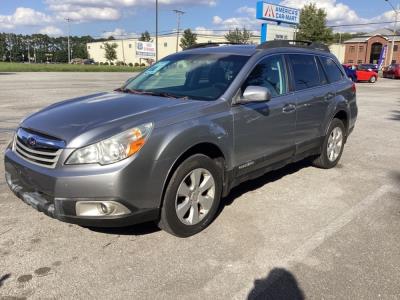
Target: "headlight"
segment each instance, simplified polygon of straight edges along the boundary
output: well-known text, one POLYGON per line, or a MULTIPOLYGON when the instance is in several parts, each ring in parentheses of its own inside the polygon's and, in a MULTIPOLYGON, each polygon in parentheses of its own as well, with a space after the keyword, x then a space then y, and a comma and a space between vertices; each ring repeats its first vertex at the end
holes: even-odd
POLYGON ((129 130, 97 143, 75 150, 67 160, 66 164, 70 165, 79 164, 92 164, 97 163, 103 165, 111 164, 127 158, 138 152, 146 142, 153 128, 153 123, 148 123, 129 130))

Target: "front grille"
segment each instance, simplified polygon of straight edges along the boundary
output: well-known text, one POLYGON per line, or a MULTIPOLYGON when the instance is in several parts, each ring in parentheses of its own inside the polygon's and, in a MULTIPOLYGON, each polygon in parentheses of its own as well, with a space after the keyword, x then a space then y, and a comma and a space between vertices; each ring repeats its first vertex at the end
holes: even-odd
POLYGON ((49 168, 55 168, 63 148, 59 147, 64 143, 59 140, 49 138, 20 128, 17 132, 14 142, 13 148, 16 154, 17 154, 22 158, 34 164, 49 168), (31 141, 34 140, 35 144, 34 146, 30 145, 28 141, 31 141))

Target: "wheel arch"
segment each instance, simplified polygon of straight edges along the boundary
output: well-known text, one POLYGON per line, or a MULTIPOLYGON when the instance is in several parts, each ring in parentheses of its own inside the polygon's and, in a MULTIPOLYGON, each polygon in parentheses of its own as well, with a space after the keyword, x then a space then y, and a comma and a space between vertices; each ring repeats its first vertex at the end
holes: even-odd
POLYGON ((217 144, 210 142, 200 142, 184 150, 173 163, 168 171, 166 178, 163 185, 162 193, 160 203, 160 208, 163 206, 164 198, 167 187, 174 173, 179 166, 184 161, 188 158, 196 154, 202 154, 211 158, 216 161, 217 165, 221 168, 223 185, 223 190, 226 184, 226 157, 221 148, 217 144))

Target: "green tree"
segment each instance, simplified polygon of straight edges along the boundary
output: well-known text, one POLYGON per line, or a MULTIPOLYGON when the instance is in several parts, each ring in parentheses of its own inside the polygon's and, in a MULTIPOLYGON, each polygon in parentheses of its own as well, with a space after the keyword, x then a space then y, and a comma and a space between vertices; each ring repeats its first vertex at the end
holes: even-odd
POLYGON ((225 39, 229 42, 231 43, 242 44, 246 44, 250 43, 251 39, 253 36, 253 35, 250 31, 245 28, 243 28, 243 30, 238 29, 240 28, 236 28, 233 30, 229 30, 229 32, 225 35, 225 39))
POLYGON ((300 14, 300 21, 298 29, 297 38, 299 40, 319 41, 320 42, 328 43, 332 42, 333 38, 332 29, 326 26, 327 19, 327 15, 324 9, 318 9, 315 3, 312 3, 303 7, 300 14))
POLYGON ((141 33, 141 38, 140 36, 139 41, 148 42, 152 41, 151 40, 151 37, 149 32, 146 30, 145 32, 141 33))
POLYGON ((190 29, 186 29, 185 31, 184 29, 183 35, 180 41, 180 47, 183 49, 185 49, 196 44, 197 38, 197 34, 192 32, 190 29))
POLYGON ((117 59, 116 47, 117 49, 118 45, 115 43, 110 44, 108 43, 104 43, 105 55, 106 60, 108 60, 111 65, 111 62, 117 59))
POLYGON ((2 33, 0 33, 0 60, 5 61, 7 56, 7 47, 6 38, 6 34, 2 33))

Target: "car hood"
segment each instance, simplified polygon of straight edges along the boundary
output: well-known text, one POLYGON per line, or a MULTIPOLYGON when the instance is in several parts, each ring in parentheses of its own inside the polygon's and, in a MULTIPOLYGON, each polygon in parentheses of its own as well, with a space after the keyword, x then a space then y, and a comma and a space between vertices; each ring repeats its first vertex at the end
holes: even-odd
MULTIPOLYGON (((160 123, 166 119, 178 119, 170 117, 189 111, 197 111, 201 106, 205 105, 204 101, 185 100, 143 95, 136 95, 117 92, 90 95, 74 99, 68 100, 54 104, 34 114, 23 120, 20 126, 41 133, 60 139, 66 142, 68 148, 74 148, 83 146, 109 137, 120 132, 145 123, 153 122, 155 127, 160 123)), ((164 127, 166 122, 162 122, 164 127)))

